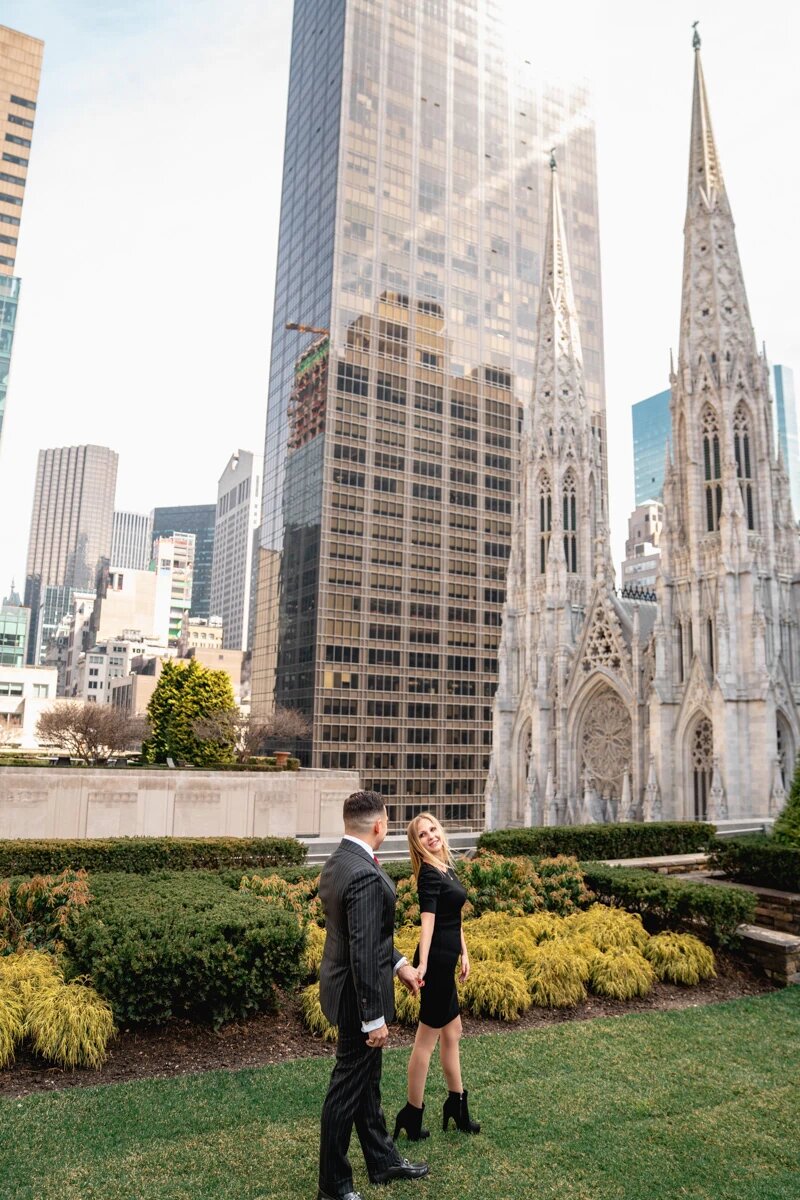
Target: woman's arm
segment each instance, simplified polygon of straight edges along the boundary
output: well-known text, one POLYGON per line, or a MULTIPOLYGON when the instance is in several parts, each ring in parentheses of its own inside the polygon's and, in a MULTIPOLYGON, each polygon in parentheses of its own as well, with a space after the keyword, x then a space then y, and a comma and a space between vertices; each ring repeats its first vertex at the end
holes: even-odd
POLYGON ((419 960, 417 970, 418 980, 423 981, 427 969, 428 957, 435 924, 435 913, 429 912, 423 912, 421 915, 421 933, 419 945, 419 960))
POLYGON ((470 964, 462 923, 461 930, 461 969, 459 973, 460 982, 465 982, 470 973, 470 964))

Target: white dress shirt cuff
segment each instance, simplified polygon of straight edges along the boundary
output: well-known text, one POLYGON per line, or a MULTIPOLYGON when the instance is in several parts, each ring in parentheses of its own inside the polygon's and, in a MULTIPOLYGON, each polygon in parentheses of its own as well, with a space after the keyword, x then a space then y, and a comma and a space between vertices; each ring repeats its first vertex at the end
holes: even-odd
MULTIPOLYGON (((371 1021, 362 1023, 361 1027, 362 1033, 369 1033, 374 1030, 380 1028, 385 1022, 385 1018, 382 1016, 371 1021)), ((407 957, 401 957, 395 965, 392 971, 395 975, 400 967, 408 963, 407 957)))

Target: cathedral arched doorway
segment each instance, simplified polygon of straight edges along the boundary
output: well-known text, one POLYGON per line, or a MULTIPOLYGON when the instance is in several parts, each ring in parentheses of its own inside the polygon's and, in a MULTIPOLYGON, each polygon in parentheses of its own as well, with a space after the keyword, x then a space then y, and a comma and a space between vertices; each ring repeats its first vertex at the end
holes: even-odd
POLYGON ((713 729, 711 720, 704 715, 695 725, 690 740, 690 758, 691 792, 693 800, 693 815, 695 820, 702 821, 706 819, 713 772, 713 729))
POLYGON ((630 770, 632 758, 632 725, 629 711, 621 697, 611 686, 605 685, 595 692, 587 702, 578 737, 579 780, 589 785, 600 799, 618 803, 621 798, 625 773, 630 770))

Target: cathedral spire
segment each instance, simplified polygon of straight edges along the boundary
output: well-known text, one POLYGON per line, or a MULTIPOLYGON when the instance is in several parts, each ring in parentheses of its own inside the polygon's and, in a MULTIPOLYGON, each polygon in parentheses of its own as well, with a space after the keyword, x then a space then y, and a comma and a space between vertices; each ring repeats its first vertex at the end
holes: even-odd
POLYGON ((558 174, 555 152, 550 153, 550 192, 543 263, 543 273, 537 327, 536 365, 533 392, 533 404, 538 420, 533 422, 534 428, 543 421, 553 422, 563 410, 582 410, 585 406, 582 352, 567 247, 565 226, 558 183, 558 174))
POLYGON ((695 27, 694 42, 694 78, 686 217, 684 228, 684 264, 679 359, 679 368, 706 375, 708 386, 715 387, 713 364, 736 361, 743 352, 748 358, 757 354, 735 234, 735 228, 712 127, 710 109, 700 54, 700 40, 695 27))
POLYGON ((709 208, 713 207, 713 198, 724 192, 724 184, 713 132, 700 52, 700 41, 695 22, 693 42, 695 54, 694 84, 689 175, 689 203, 698 188, 702 189, 709 208))

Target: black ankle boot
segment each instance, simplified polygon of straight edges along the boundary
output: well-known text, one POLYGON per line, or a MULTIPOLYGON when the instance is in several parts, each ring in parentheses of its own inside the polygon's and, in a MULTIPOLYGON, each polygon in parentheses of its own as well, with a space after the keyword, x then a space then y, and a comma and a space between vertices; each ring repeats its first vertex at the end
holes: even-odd
POLYGON ((409 1141, 417 1141, 430 1137, 429 1130, 422 1128, 422 1123, 425 1104, 418 1108, 407 1102, 403 1109, 397 1114, 393 1137, 393 1140, 397 1140, 401 1129, 405 1129, 409 1141))
POLYGON ((449 1120, 452 1118, 458 1130, 467 1133, 476 1134, 480 1132, 480 1124, 471 1120, 468 1108, 468 1093, 465 1091, 461 1093, 450 1091, 443 1108, 443 1131, 447 1131, 449 1120))

